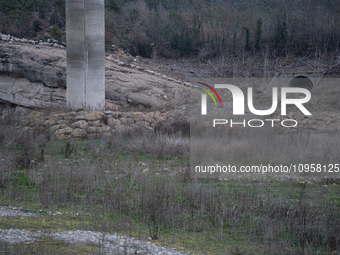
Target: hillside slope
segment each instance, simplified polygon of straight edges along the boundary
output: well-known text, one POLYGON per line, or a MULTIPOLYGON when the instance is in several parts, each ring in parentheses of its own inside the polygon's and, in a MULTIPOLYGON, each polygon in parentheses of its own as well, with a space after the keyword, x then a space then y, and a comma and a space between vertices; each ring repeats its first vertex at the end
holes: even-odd
MULTIPOLYGON (((10 43, 0 41, 0 100, 9 103, 26 107, 31 107, 62 106, 65 102, 66 80, 66 50, 48 46, 41 46, 19 43, 10 43)), ((106 99, 108 103, 128 104, 142 108, 150 108, 157 109, 170 108, 187 103, 189 96, 188 84, 184 84, 179 81, 166 76, 143 67, 139 67, 138 63, 128 64, 117 60, 111 56, 107 55, 106 64, 106 99)))

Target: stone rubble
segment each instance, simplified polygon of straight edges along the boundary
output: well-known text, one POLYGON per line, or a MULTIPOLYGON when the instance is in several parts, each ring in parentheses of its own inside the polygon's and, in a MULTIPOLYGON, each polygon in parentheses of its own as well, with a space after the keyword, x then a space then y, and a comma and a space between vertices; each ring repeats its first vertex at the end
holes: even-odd
MULTIPOLYGON (((175 120, 174 113, 170 111, 162 113, 158 111, 152 112, 127 112, 119 111, 119 108, 114 110, 109 110, 102 112, 98 111, 88 112, 82 110, 77 112, 73 111, 67 112, 56 112, 48 113, 41 111, 32 110, 25 108, 17 107, 16 111, 18 114, 15 118, 17 125, 26 128, 40 128, 45 130, 49 130, 50 134, 55 135, 58 139, 63 140, 72 138, 79 139, 92 139, 101 136, 109 136, 141 129, 147 131, 154 132, 157 123, 163 122, 167 121, 171 123, 175 120)), ((274 128, 286 132, 306 131, 329 132, 340 131, 340 114, 331 113, 315 114, 312 116, 303 116, 298 113, 292 112, 287 116, 282 116, 274 114, 264 119, 277 119, 274 123, 274 128), (281 121, 287 119, 294 119, 298 123, 297 127, 285 128, 281 127, 281 121)), ((287 122, 284 125, 292 125, 295 123, 287 122)), ((271 122, 266 122, 266 125, 271 125, 271 122)), ((6 114, 4 112, 2 118, 5 118, 6 114)))
POLYGON ((14 118, 17 124, 26 128, 39 128, 49 130, 50 134, 55 135, 58 139, 63 140, 72 138, 81 139, 87 138, 89 139, 98 137, 98 135, 110 136, 121 133, 130 131, 144 129, 142 130, 154 132, 156 123, 174 119, 171 117, 167 117, 168 113, 153 112, 128 112, 106 111, 102 112, 98 111, 87 112, 87 111, 54 112, 47 114, 42 111, 36 111, 24 108, 17 107, 17 111, 18 115, 14 118))
MULTIPOLYGON (((293 131, 298 129, 301 130, 323 132, 332 132, 340 130, 340 114, 334 113, 323 113, 321 114, 315 113, 311 116, 304 116, 299 113, 295 112, 290 112, 288 116, 274 115, 272 117, 281 121, 287 119, 297 120, 298 126, 294 128, 289 128, 289 131, 293 131)), ((281 125, 280 122, 277 122, 277 128, 281 125)), ((292 125, 295 123, 291 123, 288 125, 292 125)))

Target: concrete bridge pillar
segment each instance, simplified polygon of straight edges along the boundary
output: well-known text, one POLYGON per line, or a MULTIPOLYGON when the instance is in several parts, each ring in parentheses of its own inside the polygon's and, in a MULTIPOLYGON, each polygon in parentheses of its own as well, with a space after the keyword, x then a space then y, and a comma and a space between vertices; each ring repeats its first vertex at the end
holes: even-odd
POLYGON ((66 93, 67 107, 71 109, 100 110, 105 110, 105 23, 104 0, 66 0, 66 29, 67 51, 67 88, 66 93))

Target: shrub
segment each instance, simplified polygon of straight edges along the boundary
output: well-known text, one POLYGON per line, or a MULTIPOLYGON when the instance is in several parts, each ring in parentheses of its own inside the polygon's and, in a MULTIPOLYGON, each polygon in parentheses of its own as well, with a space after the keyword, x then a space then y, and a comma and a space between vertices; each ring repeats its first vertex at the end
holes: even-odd
POLYGON ((111 0, 107 1, 107 2, 105 6, 107 9, 112 11, 119 12, 121 11, 121 7, 118 4, 117 0, 111 0))
POLYGON ((129 52, 132 56, 136 56, 139 55, 144 58, 151 58, 153 51, 153 49, 150 44, 142 42, 132 42, 129 48, 129 52))
POLYGON ((250 51, 250 36, 249 29, 246 27, 244 27, 245 33, 245 50, 250 51))
POLYGON ((36 19, 33 23, 33 30, 36 32, 38 32, 42 30, 43 28, 42 29, 42 25, 41 21, 37 20, 36 19))
POLYGON ((277 21, 274 38, 275 45, 278 51, 280 52, 284 49, 286 44, 288 40, 288 32, 285 12, 282 18, 283 19, 278 18, 277 21))
POLYGON ((188 137, 190 133, 190 123, 187 119, 181 118, 179 119, 174 121, 169 123, 170 122, 157 122, 155 128, 155 132, 169 135, 180 134, 188 137))
POLYGON ((50 34, 52 38, 59 40, 60 40, 62 36, 62 32, 61 34, 59 27, 56 25, 52 25, 50 30, 50 34))
POLYGON ((144 43, 139 43, 137 47, 138 54, 142 57, 147 58, 151 58, 153 50, 150 44, 144 43))
POLYGON ((194 43, 192 38, 190 38, 189 34, 184 32, 183 32, 178 35, 174 35, 171 41, 171 45, 174 50, 178 50, 180 52, 181 56, 189 55, 194 52, 195 48, 194 47, 194 43))
POLYGON ((262 19, 260 18, 259 20, 258 18, 256 30, 255 46, 255 50, 258 51, 260 49, 260 45, 262 32, 262 19))

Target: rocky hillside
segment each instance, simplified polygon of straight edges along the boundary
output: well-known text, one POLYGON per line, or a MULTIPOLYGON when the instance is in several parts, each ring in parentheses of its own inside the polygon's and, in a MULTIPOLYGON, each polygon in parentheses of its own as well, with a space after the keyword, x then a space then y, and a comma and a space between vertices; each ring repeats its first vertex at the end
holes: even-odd
MULTIPOLYGON (((95 137, 99 134, 110 135, 135 129, 154 130, 158 122, 168 121, 173 122, 180 115, 189 116, 189 98, 191 83, 182 81, 192 81, 209 77, 218 77, 221 70, 215 67, 211 62, 205 65, 201 62, 172 62, 166 59, 157 64, 157 60, 151 61, 138 57, 134 57, 113 46, 111 52, 106 54, 106 112, 87 113, 83 111, 65 112, 66 72, 66 52, 64 46, 51 42, 38 42, 18 39, 4 35, 0 41, 0 103, 17 107, 10 110, 0 108, 3 117, 15 113, 15 120, 18 125, 30 128, 41 127, 48 130, 60 139, 77 138, 88 138, 95 137)), ((329 83, 326 79, 324 84, 321 83, 312 90, 312 100, 308 103, 308 107, 313 113, 313 118, 299 119, 293 115, 296 109, 292 109, 290 117, 298 120, 302 129, 329 131, 338 130, 340 102, 337 95, 338 87, 336 82, 329 83)), ((270 78, 289 71, 300 72, 304 70, 317 70, 327 77, 339 74, 337 63, 333 64, 332 75, 327 71, 327 65, 321 62, 312 65, 310 60, 283 59, 279 61, 281 72, 275 64, 266 67, 250 62, 245 66, 234 69, 225 64, 224 68, 239 77, 248 77, 249 69, 256 73, 267 73, 270 78)), ((256 86, 256 101, 266 106, 271 100, 271 94, 264 88, 256 86)))
MULTIPOLYGON (((29 108, 63 107, 65 103, 66 79, 66 49, 44 43, 34 44, 39 42, 26 43, 18 42, 13 41, 0 41, 0 101, 29 108)), ((107 109, 114 109, 116 105, 127 105, 136 107, 147 110, 166 109, 170 109, 180 105, 186 104, 189 97, 189 83, 185 83, 152 70, 140 64, 137 59, 133 59, 128 63, 118 56, 107 55, 106 62, 106 93, 107 109)))

